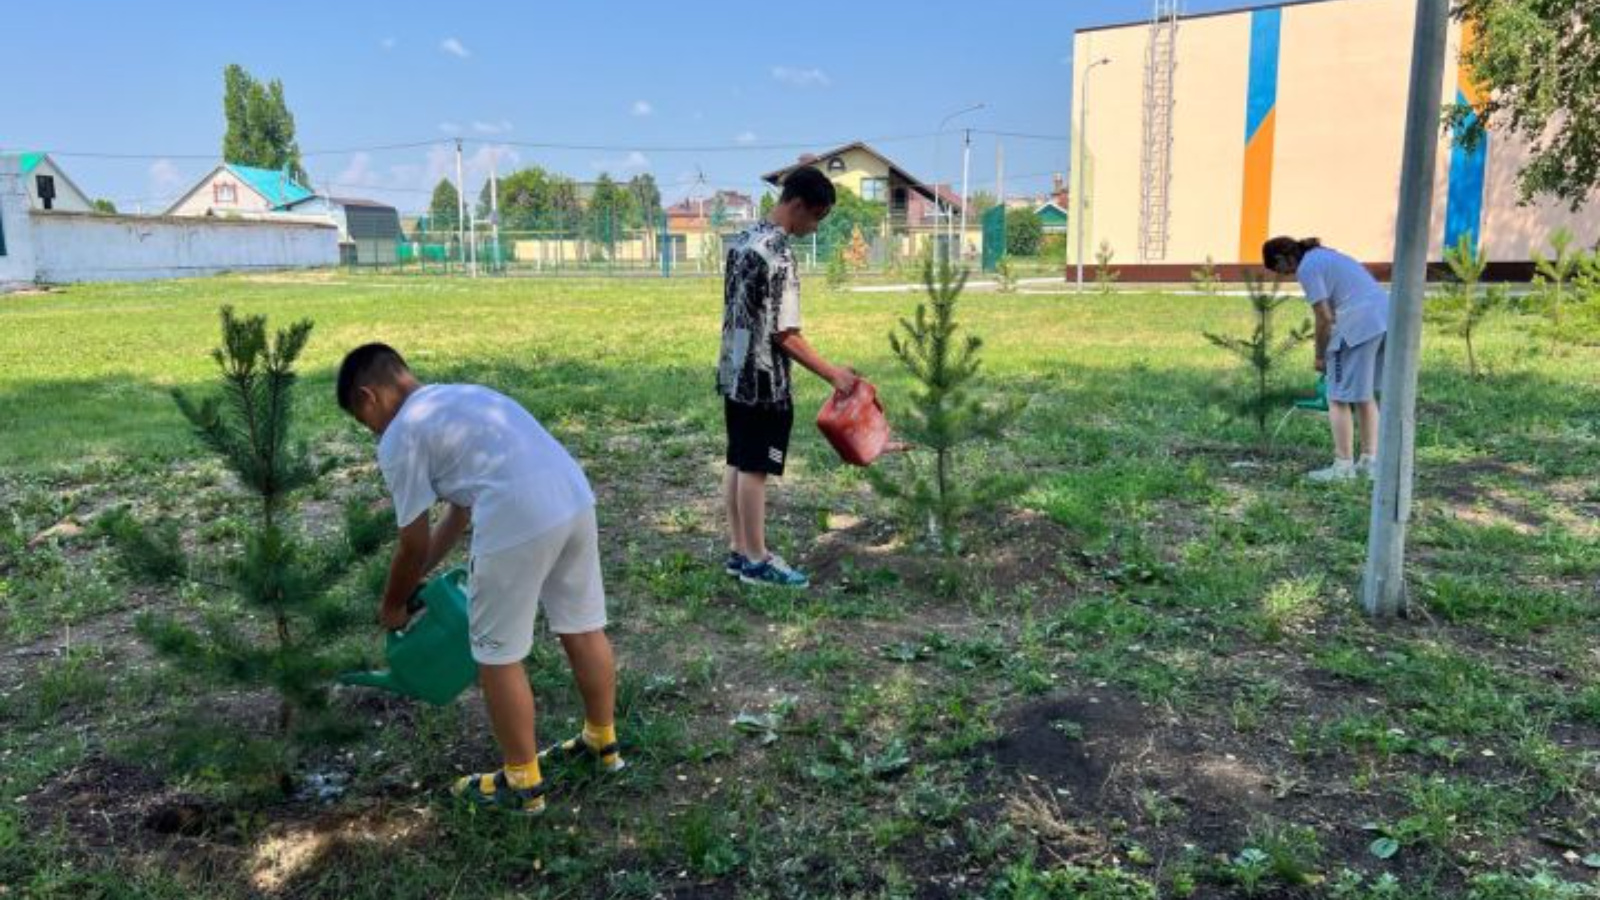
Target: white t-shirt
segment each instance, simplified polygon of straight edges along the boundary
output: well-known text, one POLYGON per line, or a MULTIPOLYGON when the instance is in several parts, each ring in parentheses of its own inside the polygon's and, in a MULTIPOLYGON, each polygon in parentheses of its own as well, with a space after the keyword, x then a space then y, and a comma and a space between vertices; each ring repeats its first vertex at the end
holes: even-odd
POLYGON ((427 385, 409 395, 378 443, 378 463, 393 499, 398 525, 405 528, 440 499, 472 509, 474 555, 491 553, 520 544, 566 522, 594 505, 594 497, 583 471, 562 446, 519 403, 491 389, 474 385, 427 385))
POLYGON ((1334 327, 1327 349, 1336 350, 1343 346, 1355 346, 1386 333, 1389 314, 1389 295, 1361 264, 1347 255, 1325 248, 1318 247, 1306 252, 1298 267, 1296 275, 1309 303, 1328 302, 1334 315, 1334 327))

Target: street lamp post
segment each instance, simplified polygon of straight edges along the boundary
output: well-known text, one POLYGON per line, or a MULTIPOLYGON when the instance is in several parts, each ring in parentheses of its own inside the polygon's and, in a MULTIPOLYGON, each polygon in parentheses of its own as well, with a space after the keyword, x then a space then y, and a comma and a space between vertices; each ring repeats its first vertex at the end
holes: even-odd
MULTIPOLYGON (((938 139, 947 124, 952 120, 962 115, 985 108, 986 103, 981 102, 953 112, 943 118, 935 135, 934 185, 935 203, 936 212, 942 207, 939 197, 938 170, 938 160, 937 155, 938 139)), ((954 216, 950 213, 944 217, 948 220, 953 220, 954 216)), ((945 230, 948 236, 950 227, 947 223, 945 230)), ((970 142, 970 133, 967 138, 970 142)))
POLYGON ((1076 291, 1081 294, 1084 284, 1084 223, 1086 132, 1086 102, 1089 73, 1096 67, 1111 63, 1110 57, 1102 57, 1085 67, 1080 88, 1079 119, 1076 137, 1079 143, 1079 150, 1077 163, 1078 181, 1076 212, 1077 238, 1076 291))

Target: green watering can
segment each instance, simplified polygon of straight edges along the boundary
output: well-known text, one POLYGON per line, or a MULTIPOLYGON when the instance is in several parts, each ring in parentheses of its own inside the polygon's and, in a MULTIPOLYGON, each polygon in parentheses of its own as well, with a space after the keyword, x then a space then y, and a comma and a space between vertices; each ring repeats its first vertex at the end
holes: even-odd
POLYGON ((346 673, 337 679, 344 684, 375 687, 442 706, 450 703, 477 678, 478 669, 471 653, 468 622, 469 598, 464 589, 466 569, 454 568, 425 583, 412 599, 411 606, 420 609, 404 628, 387 634, 385 655, 389 668, 385 670, 346 673))

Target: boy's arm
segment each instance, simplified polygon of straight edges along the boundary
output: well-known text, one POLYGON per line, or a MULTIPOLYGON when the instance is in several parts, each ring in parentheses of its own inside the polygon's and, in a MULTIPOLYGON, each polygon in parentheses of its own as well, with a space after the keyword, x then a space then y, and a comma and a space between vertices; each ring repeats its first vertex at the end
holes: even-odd
POLYGON ((813 348, 808 343, 798 330, 788 330, 779 334, 776 340, 779 349, 792 359, 830 384, 837 391, 848 394, 854 387, 859 378, 853 371, 845 367, 832 365, 813 348))
POLYGON ((424 573, 432 572, 454 548, 471 521, 471 509, 451 503, 438 525, 432 529, 429 548, 424 573))
POLYGON ((407 602, 425 574, 430 551, 429 516, 425 512, 400 530, 398 541, 380 607, 379 618, 384 627, 393 630, 404 627, 408 619, 407 602))

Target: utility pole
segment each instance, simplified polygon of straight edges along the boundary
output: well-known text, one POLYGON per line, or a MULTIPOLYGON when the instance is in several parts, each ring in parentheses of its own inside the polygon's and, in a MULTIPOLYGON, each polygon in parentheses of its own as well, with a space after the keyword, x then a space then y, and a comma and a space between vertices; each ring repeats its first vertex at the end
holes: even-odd
POLYGON ((957 239, 958 259, 965 260, 964 251, 966 244, 967 211, 969 178, 969 168, 971 141, 971 128, 966 128, 964 136, 960 223, 960 232, 957 239))
POLYGON ((1078 187, 1076 218, 1077 235, 1076 292, 1082 293, 1084 285, 1084 248, 1085 226, 1084 217, 1085 195, 1085 162, 1087 141, 1086 122, 1086 103, 1089 74, 1095 67, 1111 63, 1110 57, 1103 57, 1087 65, 1083 72, 1083 82, 1080 86, 1079 121, 1075 136, 1079 144, 1079 150, 1077 163, 1078 187))
POLYGON ((498 205, 498 162, 497 155, 492 157, 492 162, 490 188, 491 220, 493 232, 493 239, 494 257, 491 263, 492 268, 502 266, 502 260, 500 234, 500 215, 498 205))
POLYGON ((458 196, 458 254, 461 262, 465 264, 466 242, 466 218, 465 191, 462 162, 462 140, 458 137, 455 141, 455 154, 458 196))
POLYGON ((1372 618, 1389 618, 1405 609, 1404 555, 1414 476, 1415 411, 1422 315, 1426 275, 1448 17, 1448 0, 1417 0, 1391 287, 1392 299, 1386 344, 1387 363, 1383 377, 1379 445, 1362 600, 1365 613, 1372 618))

